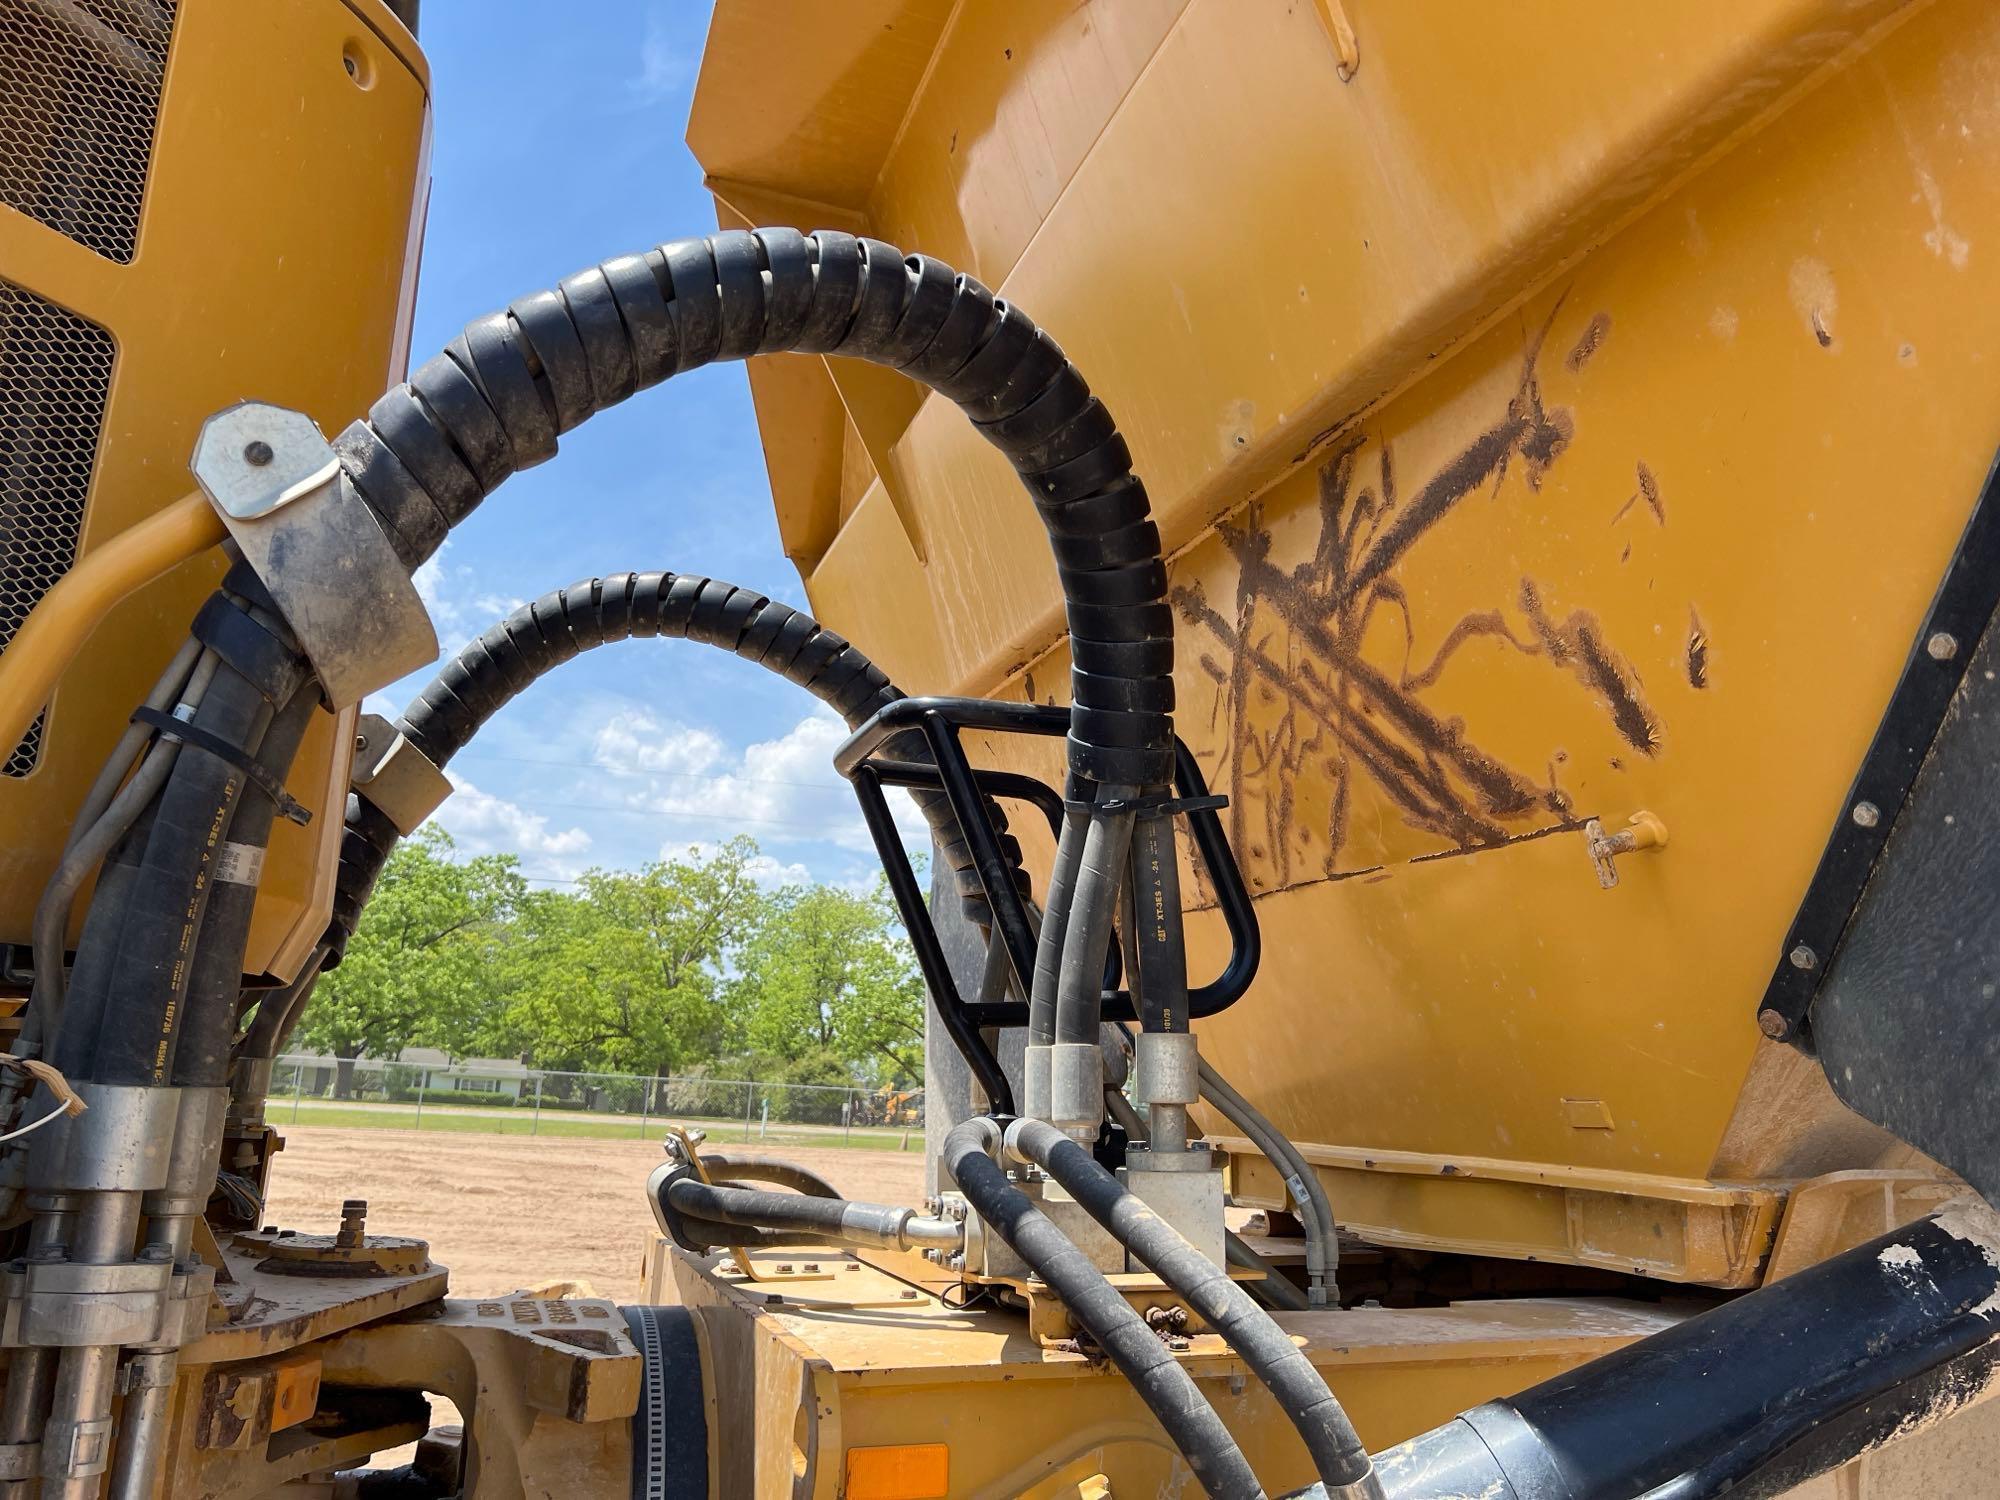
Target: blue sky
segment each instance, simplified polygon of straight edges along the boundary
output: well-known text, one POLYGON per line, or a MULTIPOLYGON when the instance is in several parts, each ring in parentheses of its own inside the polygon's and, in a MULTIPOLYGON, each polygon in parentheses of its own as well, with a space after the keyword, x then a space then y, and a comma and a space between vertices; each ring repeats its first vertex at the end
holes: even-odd
MULTIPOLYGON (((695 0, 565 6, 560 26, 528 0, 425 5, 422 35, 433 73, 435 124, 432 189, 411 361, 420 364, 472 318, 604 258, 715 228, 714 210, 683 139, 709 8, 695 0)), ((765 878, 865 882, 876 867, 852 799, 829 765, 842 728, 794 686, 707 647, 655 640, 601 648, 567 665, 512 703, 450 767, 460 789, 438 816, 466 852, 514 851, 531 877, 567 881, 589 866, 629 867, 745 832, 768 855, 765 878)), ((447 654, 524 600, 590 575, 655 568, 715 575, 804 607, 804 588, 780 547, 746 376, 738 363, 683 375, 597 417, 563 440, 558 458, 509 480, 418 575, 447 654)), ((370 708, 394 714, 430 674, 425 671, 371 699, 370 708)))

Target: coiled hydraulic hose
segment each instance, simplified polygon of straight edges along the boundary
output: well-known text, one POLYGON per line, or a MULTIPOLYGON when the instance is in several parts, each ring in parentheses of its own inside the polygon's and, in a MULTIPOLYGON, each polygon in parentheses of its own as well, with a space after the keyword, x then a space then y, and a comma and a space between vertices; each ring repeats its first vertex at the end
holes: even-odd
POLYGON ((1325 1487, 1332 1495, 1380 1498, 1365 1445, 1322 1377, 1280 1328, 1236 1284, 1081 1147, 1047 1122, 1023 1118, 1008 1126, 1007 1146, 1050 1174, 1096 1220, 1136 1257, 1185 1298, 1190 1306, 1220 1332, 1266 1386, 1302 1437, 1325 1487))
MULTIPOLYGON (((478 320, 335 440, 342 488, 368 506, 411 571, 510 473, 553 457, 559 435, 642 388, 717 359, 787 351, 854 356, 902 370, 956 402, 1023 477, 1049 535, 1067 608, 1073 677, 1068 759, 1072 800, 1095 803, 1106 789, 1166 790, 1172 779, 1172 629, 1159 536, 1122 436, 1061 349, 1017 309, 938 261, 838 232, 727 232, 610 260, 478 320)), ((283 781, 282 744, 261 758, 274 719, 311 676, 297 642, 261 619, 262 587, 240 562, 197 619, 195 633, 221 657, 165 785, 105 863, 85 926, 54 1061, 71 1079, 152 1089, 168 1085, 200 941, 234 941, 206 921, 216 862, 243 799, 283 781)), ((62 1352, 53 1421, 97 1423, 110 1415, 109 1365, 98 1348, 62 1352)), ((77 1234, 91 1254, 115 1263, 132 1253, 137 1196, 109 1193, 80 1213, 77 1234)), ((1102 953, 1104 934, 1077 931, 1072 919, 1062 947, 1102 953)))
POLYGON ((511 473, 554 456, 558 435, 643 388, 718 359, 787 351, 852 356, 903 371, 958 403, 1027 483, 1049 532, 1068 609, 1075 678, 1069 765, 1081 782, 1165 787, 1172 777, 1171 713, 1149 705, 1171 702, 1172 630, 1159 538, 1124 439, 1062 350, 1017 308, 936 260, 834 231, 759 229, 673 242, 645 254, 614 258, 474 322, 335 441, 349 480, 378 516, 412 570, 433 553, 454 526, 511 473))
MULTIPOLYGON (((346 484, 374 510, 408 568, 433 554, 448 532, 514 471, 553 457, 559 435, 640 389, 715 360, 787 351, 857 357, 898 369, 955 401, 1015 468, 1032 494, 1051 542, 1066 605, 1073 672, 1068 758, 1073 801, 1094 802, 1105 789, 1165 790, 1173 778, 1173 630, 1159 536, 1123 437, 1059 347, 1017 308, 936 260, 840 232, 728 231, 610 260, 475 322, 335 440, 346 484)), ((1063 952, 1103 954, 1111 914, 1100 931, 1071 921, 1060 934, 1063 952)))
POLYGON ((989 1153, 999 1145, 1000 1127, 990 1119, 974 1118, 954 1127, 944 1141, 941 1162, 984 1223, 1004 1240, 1048 1286, 1130 1382, 1176 1444, 1206 1495, 1242 1500, 1264 1493, 1238 1445, 1187 1373, 1124 1298, 1057 1227, 1004 1174, 989 1153))
MULTIPOLYGON (((523 605, 462 649, 411 701, 397 728, 413 747, 441 770, 507 702, 542 676, 586 651, 629 639, 685 639, 717 647, 786 677, 838 712, 852 729, 903 695, 863 653, 801 611, 730 583, 701 576, 655 571, 582 580, 523 605)), ((394 824, 362 794, 350 801, 327 949, 335 965, 399 835, 394 824)), ((953 872, 968 915, 980 921, 987 911, 966 841, 942 793, 918 789, 912 794, 931 826, 942 860, 953 872)), ((1021 851, 996 805, 988 804, 1008 862, 1025 889, 1021 851)), ((893 755, 928 762, 929 750, 920 734, 907 732, 891 741, 893 755)))

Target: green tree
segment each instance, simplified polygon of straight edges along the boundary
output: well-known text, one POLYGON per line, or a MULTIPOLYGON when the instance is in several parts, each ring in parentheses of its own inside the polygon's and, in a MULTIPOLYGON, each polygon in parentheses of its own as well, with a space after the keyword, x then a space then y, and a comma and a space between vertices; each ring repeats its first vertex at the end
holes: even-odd
POLYGON ((481 1016, 496 1000, 490 964, 506 923, 527 892, 513 855, 488 855, 457 861, 449 833, 432 823, 398 846, 390 857, 340 965, 318 980, 298 1033, 300 1045, 330 1053, 337 1059, 336 1096, 352 1094, 354 1060, 363 1055, 392 1060, 405 1046, 423 1042, 448 1046, 481 1028, 481 1016))
POLYGON ((882 881, 866 896, 835 886, 788 887, 769 899, 762 919, 736 959, 740 976, 733 988, 752 1045, 789 1061, 829 1053, 846 1061, 852 1070, 874 1072, 899 1083, 921 1079, 925 992, 913 955, 882 881))
POLYGON ((525 1059, 544 1065, 662 1074, 718 1055, 732 1040, 722 974, 733 947, 757 920, 763 897, 747 867, 757 852, 754 842, 740 837, 705 857, 695 851, 630 872, 587 871, 576 893, 535 893, 523 902, 501 965, 510 997, 498 1030, 525 1059))

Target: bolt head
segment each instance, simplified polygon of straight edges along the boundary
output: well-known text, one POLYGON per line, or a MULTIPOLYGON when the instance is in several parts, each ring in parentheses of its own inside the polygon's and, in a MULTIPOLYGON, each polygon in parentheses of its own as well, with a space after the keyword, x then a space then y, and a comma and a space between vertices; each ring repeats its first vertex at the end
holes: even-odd
POLYGON ((269 466, 274 457, 274 451, 270 444, 260 439, 255 439, 244 446, 243 455, 246 462, 255 467, 269 466))
POLYGON ((1784 1017, 1774 1009, 1765 1008, 1758 1013, 1758 1025, 1763 1035, 1774 1040, 1780 1040, 1788 1033, 1789 1027, 1784 1017))
POLYGON ((1959 644, 1955 636, 1947 632, 1939 631, 1931 634, 1926 641, 1926 652, 1933 660, 1941 662, 1948 661, 1955 657, 1959 648, 1959 644))
POLYGON ((1854 823, 1863 828, 1874 828, 1880 823, 1880 810, 1874 803, 1864 800, 1856 803, 1851 810, 1851 816, 1854 823))
POLYGON ((1819 958, 1815 951, 1807 945, 1802 943, 1794 947, 1788 955, 1788 960, 1793 967, 1802 971, 1812 971, 1818 966, 1819 958))

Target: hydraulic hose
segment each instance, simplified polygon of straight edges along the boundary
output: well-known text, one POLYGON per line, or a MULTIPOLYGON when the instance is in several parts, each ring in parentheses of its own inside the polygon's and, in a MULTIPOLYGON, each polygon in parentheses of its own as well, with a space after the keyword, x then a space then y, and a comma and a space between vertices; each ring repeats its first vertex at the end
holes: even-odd
POLYGON ((822 1241, 903 1250, 927 1245, 956 1247, 963 1242, 964 1223, 924 1217, 911 1208, 851 1202, 847 1200, 703 1182, 691 1176, 672 1181, 665 1190, 668 1204, 674 1211, 704 1221, 778 1233, 817 1235, 822 1241))
POLYGON ((1027 1046, 1049 1045, 1055 1041, 1057 1001, 1062 959, 1063 938, 1068 926, 1078 864, 1088 824, 1088 813, 1071 803, 1065 814, 1065 821, 1047 885, 1030 998, 1027 1046))
MULTIPOLYGON (((1092 819, 1085 837, 1071 898, 1070 918, 1062 947, 1054 1042, 1098 1047, 1102 988, 1106 956, 1132 832, 1133 816, 1128 812, 1114 812, 1092 819)), ((1112 793, 1129 796, 1130 788, 1113 788, 1112 793)))
MULTIPOLYGON (((1123 437, 1059 347, 1018 309, 938 261, 836 231, 730 231, 607 261, 475 322, 335 440, 346 484, 373 510, 412 571, 511 473, 554 456, 559 435, 648 385, 719 359, 788 351, 857 357, 903 371, 958 404, 1024 479, 1048 533, 1066 606, 1072 669, 1068 778, 1075 801, 1101 800, 1111 789, 1164 790, 1173 780, 1173 629, 1159 535, 1123 437)), ((1066 971, 1070 944, 1102 957, 1116 898, 1060 930, 1066 971)), ((1083 1002, 1094 1011, 1096 975, 1083 1002)))
MULTIPOLYGON (((398 727, 414 748, 441 770, 512 699, 540 677, 588 650, 629 639, 684 639, 717 647, 786 677, 835 710, 853 729, 903 695, 863 653, 804 613, 729 583, 695 575, 644 571, 583 580, 522 606, 463 648, 409 704, 398 727)), ((368 802, 364 792, 350 805, 328 944, 333 968, 399 835, 394 825, 368 802)), ((911 794, 932 827, 940 857, 952 872, 968 915, 984 926, 988 913, 966 841, 942 793, 919 789, 911 794)), ((987 807, 1019 887, 1026 893, 1021 851, 996 804, 987 807)), ((907 731, 888 742, 898 757, 928 762, 931 754, 921 734, 907 731)))
MULTIPOLYGON (((153 736, 152 728, 136 721, 128 725, 79 806, 66 849, 72 846, 106 811, 129 770, 153 736)), ((143 703, 146 708, 157 710, 169 709, 188 687, 204 648, 198 640, 190 637, 175 655, 143 703)))
POLYGON ((559 435, 644 387, 719 359, 784 352, 851 356, 898 369, 958 403, 1029 487, 1049 534, 1068 609, 1074 677, 1069 758, 1079 783, 1165 787, 1174 773, 1171 717, 1172 687, 1172 629, 1159 536, 1116 424, 1059 347, 1017 308, 937 260, 838 232, 771 229, 719 233, 609 260, 475 322, 335 440, 348 481, 376 514, 412 571, 511 473, 554 456, 559 435))
POLYGON ((1244 1500, 1264 1493, 1237 1443, 1186 1372, 1123 1297, 1057 1227, 1005 1175, 989 1153, 999 1144, 1000 1126, 983 1117, 965 1121, 947 1134, 940 1161, 985 1224, 1003 1239, 1061 1300, 1078 1324, 1127 1378, 1174 1442, 1207 1496, 1244 1500))
MULTIPOLYGON (((1311 1305, 1306 1295, 1234 1231, 1225 1230, 1224 1240, 1227 1256, 1231 1265, 1261 1273, 1263 1279, 1249 1284, 1250 1293, 1283 1311, 1307 1311, 1311 1305)), ((1147 1125, 1123 1093, 1118 1091, 1111 1078, 1107 1075, 1105 1095, 1107 1111, 1133 1142, 1142 1143, 1148 1139, 1147 1125)))
MULTIPOLYGON (((92 902, 70 987, 67 1022, 54 1043, 54 1062, 70 1078, 129 1085, 163 1086, 167 1083, 196 940, 213 886, 212 870, 243 796, 246 776, 236 763, 198 745, 185 746, 162 793, 107 862, 107 871, 124 866, 130 877, 114 890, 101 890, 92 902)), ((255 684, 225 664, 219 668, 191 722, 195 729, 255 756, 271 719, 271 705, 255 684)))
MULTIPOLYGON (((145 749, 154 730, 136 721, 125 731, 81 804, 60 860, 38 903, 33 926, 35 977, 32 1005, 22 1033, 23 1046, 39 1051, 43 1039, 52 1036, 66 995, 65 940, 74 898, 83 883, 148 808, 170 772, 180 746, 170 741, 145 749), (120 784, 142 750, 147 753, 132 781, 120 784)), ((180 712, 191 718, 218 664, 190 637, 144 702, 146 710, 164 711, 180 701, 180 712)))
POLYGON ((325 961, 325 947, 316 947, 290 985, 259 995, 256 1010, 242 1038, 233 1051, 237 1059, 274 1060, 300 1018, 325 961))
MULTIPOLYGON (((341 487, 372 510, 405 567, 413 572, 502 480, 553 455, 559 435, 640 389, 717 359, 787 351, 858 357, 904 371, 957 403, 1022 476, 1049 536, 1067 609, 1073 677, 1067 764, 1072 798, 1088 803, 1118 788, 1165 789, 1173 779, 1173 630, 1159 535, 1122 436, 1059 347, 1014 307, 939 262, 847 234, 776 229, 718 234, 607 261, 476 322, 336 439, 341 487)), ((302 653, 257 618, 263 591, 240 562, 194 623, 221 662, 186 730, 163 731, 185 742, 164 787, 106 859, 80 945, 54 1061, 71 1079, 145 1089, 167 1085, 218 860, 244 799, 290 767, 258 760, 276 713, 311 676, 302 653)), ((109 1419, 114 1349, 66 1348, 59 1362, 50 1419, 62 1425, 109 1419)), ((95 1194, 78 1213, 79 1261, 129 1257, 139 1209, 136 1192, 95 1194)), ((1255 1494, 1248 1467, 1178 1367, 1173 1372, 1209 1422, 1190 1459, 1212 1493, 1255 1494)), ((1129 1333, 1172 1365, 1127 1307, 1128 1325, 1095 1313, 1093 1320, 1126 1345, 1121 1362, 1151 1380, 1129 1333)), ((1102 956, 1113 904, 1104 902, 1101 931, 1072 917, 1062 945, 1102 956)), ((1068 1263, 1005 1196, 994 1207, 1051 1265, 1068 1263)), ((59 1488, 77 1494, 87 1479, 72 1475, 59 1488)))
MULTIPOLYGON (((171 1080, 177 1087, 222 1088, 228 1081, 237 1000, 241 990, 245 953, 257 891, 256 879, 278 810, 267 796, 253 795, 239 810, 231 826, 227 864, 217 872, 195 950, 180 1038, 176 1046, 171 1080)), ((302 686, 279 713, 258 751, 258 762, 275 776, 291 764, 320 701, 316 690, 302 686)))
POLYGON ((1939 1419, 1989 1389, 2000 1352, 2000 1218, 1970 1199, 1567 1372, 1515 1396, 1487 1403, 1378 1456, 1377 1467, 1391 1500, 1436 1500, 1443 1495, 1496 1494, 1523 1500, 1703 1500, 1725 1494, 1747 1500, 1787 1492, 1913 1424, 1939 1419))
POLYGON ((1318 1372, 1279 1327, 1234 1282, 1075 1142, 1046 1122, 1022 1118, 1007 1127, 1008 1148, 1047 1171, 1099 1223, 1135 1257, 1161 1277, 1227 1340, 1263 1383, 1299 1433, 1328 1492, 1338 1496, 1380 1497, 1366 1450, 1347 1415, 1318 1372))
POLYGON ((1297 1148, 1205 1059, 1199 1061, 1199 1092, 1228 1120, 1239 1127, 1282 1173, 1292 1198, 1301 1210, 1300 1220, 1305 1236, 1310 1304, 1321 1308, 1335 1292, 1339 1253, 1336 1220, 1320 1176, 1297 1148))
POLYGON ((842 1196, 828 1181, 803 1166, 777 1159, 734 1155, 720 1152, 703 1151, 699 1156, 704 1170, 714 1177, 744 1178, 773 1183, 801 1194, 824 1199, 837 1199, 842 1196))

